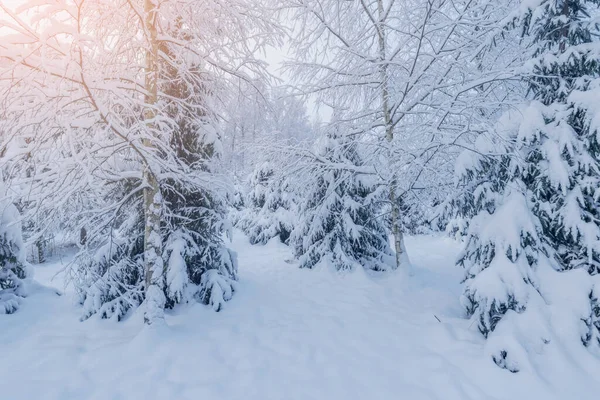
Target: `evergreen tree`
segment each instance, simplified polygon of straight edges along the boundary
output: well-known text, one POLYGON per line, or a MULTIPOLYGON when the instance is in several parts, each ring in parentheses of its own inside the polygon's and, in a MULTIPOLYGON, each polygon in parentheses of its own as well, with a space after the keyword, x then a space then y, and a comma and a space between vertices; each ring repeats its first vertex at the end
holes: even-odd
POLYGON ((2 82, 2 142, 18 143, 18 150, 3 157, 12 176, 23 181, 14 187, 18 197, 25 198, 40 217, 39 231, 56 222, 77 237, 84 247, 72 271, 88 316, 99 311, 103 316, 121 318, 127 310, 145 302, 145 323, 161 322, 165 308, 195 298, 218 309, 232 294, 236 273, 234 253, 225 248, 222 236, 228 228, 224 216, 227 181, 215 171, 221 148, 217 117, 242 80, 251 84, 266 77, 265 65, 254 56, 272 40, 277 31, 273 11, 260 2, 243 0, 206 1, 186 0, 158 3, 152 0, 122 2, 110 0, 45 4, 28 0, 17 11, 6 16, 8 33, 0 59, 0 71, 10 77, 2 82), (71 38, 87 36, 86 42, 68 39, 58 47, 46 40, 47 36, 71 38), (38 17, 35 22, 26 16, 33 8, 38 17), (25 170, 34 165, 35 173, 28 177, 25 170), (64 45, 77 47, 70 51, 58 48, 64 45), (32 154, 25 163, 22 154, 32 154))
MULTIPOLYGON (((541 221, 545 241, 551 249, 558 270, 565 271, 581 268, 594 275, 600 272, 600 202, 598 189, 600 185, 600 146, 597 102, 600 91, 600 30, 592 15, 599 11, 600 0, 549 0, 543 2, 528 13, 524 19, 524 32, 532 37, 535 47, 533 72, 528 79, 529 89, 539 110, 534 120, 537 124, 525 128, 535 131, 537 151, 529 157, 531 166, 530 183, 535 193, 537 202, 535 209, 541 221)), ((586 346, 592 343, 591 337, 598 337, 597 308, 591 293, 589 312, 580 318, 587 324, 587 333, 582 336, 582 341, 586 346)))
MULTIPOLYGON (((469 218, 464 250, 459 257, 458 264, 465 268, 465 286, 462 302, 469 316, 476 316, 480 332, 487 337, 508 310, 519 312, 525 311, 529 298, 537 292, 535 273, 540 257, 544 257, 544 246, 540 239, 541 227, 539 219, 530 207, 530 200, 533 194, 527 187, 528 177, 527 165, 521 163, 512 129, 505 131, 498 129, 496 133, 503 133, 507 136, 488 142, 481 137, 476 144, 477 153, 465 155, 459 163, 457 170, 460 182, 465 185, 464 193, 456 204, 460 206, 458 214, 469 218), (486 156, 493 151, 500 155, 486 156)), ((523 143, 522 151, 526 153, 530 148, 523 143)))
MULTIPOLYGON (((161 257, 164 270, 158 284, 162 289, 166 308, 194 300, 211 306, 216 312, 232 297, 237 273, 236 255, 226 247, 222 237, 229 228, 225 220, 225 198, 215 185, 182 184, 181 180, 169 178, 158 180, 162 205, 160 227, 161 257)), ((124 179, 115 184, 107 197, 123 199, 127 212, 110 227, 109 239, 95 251, 93 257, 84 259, 78 271, 82 283, 77 285, 80 289, 85 318, 97 313, 103 318, 121 319, 130 308, 139 306, 145 299, 144 252, 144 211, 141 193, 133 194, 138 181, 124 179)), ((171 123, 167 128, 169 133, 169 151, 161 155, 166 161, 170 156, 188 174, 206 183, 213 180, 215 158, 219 157, 220 139, 213 127, 212 118, 204 107, 211 94, 198 83, 202 80, 186 81, 185 76, 199 76, 202 72, 197 65, 188 66, 187 75, 179 75, 179 69, 184 62, 165 41, 159 46, 166 59, 159 63, 160 88, 166 99, 162 105, 164 114, 169 116, 171 123)), ((177 24, 169 34, 184 41, 188 39, 177 24)))
MULTIPOLYGON (((163 250, 161 257, 166 268, 162 280, 167 308, 196 299, 218 311, 232 296, 237 275, 237 263, 235 253, 226 248, 222 237, 229 227, 224 219, 225 210, 224 199, 218 191, 210 192, 202 188, 194 190, 178 185, 177 181, 167 179, 159 182, 164 200, 160 230, 163 250)), ((108 192, 107 197, 123 199, 123 212, 108 230, 108 239, 97 249, 92 249, 92 255, 80 259, 77 277, 85 318, 97 313, 103 318, 115 318, 119 321, 130 308, 139 306, 144 300, 144 227, 142 199, 141 194, 129 196, 137 184, 136 180, 124 180, 114 185, 114 189, 108 192)), ((192 174, 210 174, 211 160, 215 156, 213 143, 203 141, 202 130, 210 127, 191 127, 182 122, 173 135, 173 141, 171 145, 175 147, 192 174)), ((95 246, 97 241, 91 241, 90 245, 95 246)))
POLYGON ((540 101, 540 126, 531 127, 540 131, 538 142, 540 150, 530 161, 538 165, 532 173, 532 179, 540 178, 536 190, 539 200, 549 203, 551 207, 540 211, 545 233, 554 250, 561 269, 566 270, 583 267, 592 275, 600 271, 600 248, 599 207, 597 189, 600 185, 600 143, 598 139, 598 126, 594 123, 598 91, 600 84, 600 44, 598 27, 591 21, 590 7, 599 8, 600 0, 554 0, 544 2, 526 16, 524 26, 525 32, 534 37, 536 62, 531 76, 528 80, 530 90, 535 100, 540 101), (542 168, 547 162, 558 167, 551 176, 545 177, 542 168))
POLYGON ((274 163, 264 162, 255 169, 248 182, 250 189, 244 202, 245 207, 234 215, 235 225, 244 231, 248 236, 251 244, 265 244, 274 237, 278 237, 282 243, 288 244, 290 234, 295 224, 293 195, 287 186, 286 180, 276 175, 274 163))
MULTIPOLYGON (((600 51, 598 36, 599 31, 590 14, 597 12, 600 0, 542 0, 517 21, 522 22, 523 34, 531 40, 533 57, 531 73, 525 76, 532 102, 521 111, 522 118, 510 113, 501 120, 494 138, 479 137, 476 155, 466 156, 459 165, 459 176, 466 189, 462 199, 454 204, 460 206, 459 214, 470 218, 466 246, 458 262, 466 268, 464 304, 469 315, 474 315, 479 321, 479 328, 484 335, 489 335, 508 311, 524 312, 543 293, 550 297, 552 288, 539 287, 538 269, 547 265, 564 272, 581 267, 593 276, 599 272, 600 221, 598 217, 598 188, 600 184, 597 100, 600 93, 600 51)), ((598 336, 598 312, 597 299, 592 289, 589 305, 575 317, 586 325, 581 340, 587 346, 598 336)))
MULTIPOLYGON (((204 304, 210 304, 217 312, 223 306, 224 302, 231 299, 237 274, 237 262, 235 253, 226 247, 222 237, 230 228, 225 220, 226 206, 225 198, 216 188, 209 190, 210 185, 193 188, 182 186, 175 180, 166 179, 163 184, 165 205, 168 211, 165 216, 165 241, 166 289, 167 307, 171 307, 175 304, 187 301, 194 297, 204 304), (188 285, 194 287, 193 291, 186 290, 188 285)), ((178 158, 190 174, 209 177, 216 172, 214 162, 220 155, 220 137, 213 127, 213 117, 207 110, 206 104, 211 95, 205 86, 192 85, 180 76, 178 68, 166 62, 163 66, 163 90, 167 98, 195 100, 187 103, 173 102, 167 105, 167 112, 176 124, 171 139, 170 144, 178 158)), ((179 59, 167 42, 161 43, 161 50, 172 60, 179 59)), ((189 41, 184 29, 178 24, 173 33, 182 40, 189 41)), ((203 73, 198 65, 194 65, 190 74, 199 75, 203 73)))
MULTIPOLYGON (((137 308, 144 300, 144 292, 143 288, 144 274, 143 254, 144 246, 143 228, 144 229, 142 198, 139 194, 125 204, 123 208, 125 212, 104 232, 92 231, 96 234, 103 233, 102 237, 108 236, 109 240, 103 241, 99 247, 95 248, 97 242, 92 238, 86 245, 94 246, 90 250, 79 255, 77 259, 77 268, 74 276, 76 289, 80 297, 80 302, 83 307, 83 320, 97 313, 101 318, 121 320, 131 308, 137 308)), ((128 186, 135 182, 121 182, 109 193, 122 199, 128 191, 128 186)))
POLYGON ((25 262, 21 225, 19 213, 15 205, 6 198, 2 187, 0 193, 4 197, 0 202, 0 314, 9 314, 15 312, 18 308, 21 300, 26 294, 25 281, 30 274, 25 262))
POLYGON ((305 191, 305 199, 300 209, 301 220, 292 233, 295 255, 299 259, 301 268, 313 268, 320 264, 330 265, 339 270, 350 270, 361 267, 369 270, 382 271, 394 268, 394 257, 388 242, 388 235, 382 218, 380 205, 384 196, 383 189, 372 172, 362 171, 365 167, 358 151, 358 143, 350 138, 335 132, 326 135, 319 145, 308 174, 313 181, 305 191))

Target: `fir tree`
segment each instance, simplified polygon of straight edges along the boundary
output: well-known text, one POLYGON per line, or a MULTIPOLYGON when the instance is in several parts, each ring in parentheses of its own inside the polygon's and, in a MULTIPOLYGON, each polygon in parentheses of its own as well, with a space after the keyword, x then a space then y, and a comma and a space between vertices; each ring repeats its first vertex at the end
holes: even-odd
POLYGON ((550 244, 556 251, 556 257, 561 269, 586 268, 591 275, 600 271, 600 250, 599 206, 597 189, 600 185, 600 143, 598 139, 598 130, 594 123, 598 89, 600 85, 600 51, 599 30, 591 20, 590 7, 597 9, 600 4, 599 0, 553 0, 544 2, 526 16, 524 26, 525 32, 534 38, 536 60, 532 74, 528 81, 533 98, 541 103, 540 125, 531 128, 539 130, 538 139, 539 152, 530 156, 532 165, 531 183, 536 185, 536 194, 541 202, 548 203, 551 207, 539 210, 545 236, 550 244), (544 176, 544 165, 558 166, 552 175, 544 176))
MULTIPOLYGON (((209 185, 193 188, 180 186, 177 182, 167 179, 163 184, 165 189, 163 194, 168 212, 165 219, 166 230, 165 237, 166 293, 167 307, 190 300, 189 296, 194 297, 204 304, 209 304, 218 312, 226 301, 231 299, 237 274, 237 262, 235 253, 228 249, 223 241, 223 236, 230 228, 225 220, 226 206, 225 198, 216 187, 208 191, 209 185), (194 289, 185 293, 188 282, 194 289)), ((176 125, 171 136, 171 145, 180 162, 184 164, 189 174, 209 177, 216 172, 214 160, 220 156, 220 137, 213 127, 214 116, 208 111, 206 105, 212 95, 206 86, 192 85, 180 76, 178 68, 165 62, 163 66, 163 90, 168 98, 196 100, 186 103, 188 107, 182 108, 182 102, 172 102, 167 105, 167 113, 171 115, 176 125)), ((161 43, 161 51, 169 55, 169 59, 180 61, 168 43, 161 43)), ((190 41, 178 20, 173 33, 183 41, 190 41)), ((203 72, 199 65, 192 65, 191 74, 200 76, 203 72)))
POLYGON ((251 244, 266 244, 270 239, 278 237, 282 243, 288 244, 290 234, 295 224, 293 195, 287 186, 286 180, 276 174, 274 164, 270 162, 264 162, 255 169, 248 182, 250 189, 244 202, 245 207, 234 215, 235 225, 244 231, 248 236, 251 244))
POLYGON ((388 242, 388 237, 382 217, 380 204, 384 195, 374 175, 360 170, 365 167, 358 151, 358 144, 351 139, 338 133, 334 132, 326 135, 319 148, 309 174, 314 180, 306 191, 306 196, 300 210, 301 220, 293 233, 294 250, 302 268, 313 268, 320 264, 330 265, 339 270, 349 270, 361 268, 378 271, 392 269, 394 258, 388 242))
POLYGON ((458 264, 465 268, 465 285, 462 301, 468 315, 476 318, 480 332, 487 338, 507 311, 523 312, 526 308, 529 298, 537 292, 535 271, 544 249, 540 237, 541 223, 530 207, 531 192, 526 185, 528 170, 521 163, 514 145, 517 139, 511 135, 512 130, 507 130, 507 137, 488 143, 481 137, 477 144, 477 155, 467 154, 460 160, 457 170, 460 181, 467 189, 456 204, 460 206, 458 214, 469 218, 464 250, 459 257, 458 264), (491 157, 484 155, 493 151, 503 154, 491 157))
POLYGON ((15 205, 3 196, 5 196, 4 190, 0 190, 0 194, 4 197, 0 203, 0 314, 9 314, 15 312, 18 308, 21 300, 26 294, 25 281, 30 274, 25 262, 21 225, 19 213, 15 205))
MULTIPOLYGON (((530 184, 535 192, 537 202, 535 209, 541 221, 545 240, 551 249, 559 271, 566 271, 577 268, 584 268, 591 276, 600 272, 600 191, 600 147, 597 102, 600 95, 600 30, 592 15, 598 12, 600 0, 547 0, 529 12, 524 20, 524 32, 532 37, 535 47, 533 72, 528 79, 529 89, 534 99, 539 102, 538 125, 527 128, 537 131, 537 152, 530 157, 531 171, 530 184)), ((589 314, 581 317, 593 334, 582 335, 582 342, 587 346, 593 342, 591 338, 598 335, 597 312, 597 300, 590 294, 589 314)))
MULTIPOLYGON (((596 105, 599 93, 600 82, 598 29, 590 16, 592 6, 597 13, 598 0, 543 0, 521 18, 523 33, 532 43, 531 73, 525 76, 531 99, 530 105, 521 110, 522 118, 510 113, 501 120, 493 138, 479 137, 475 155, 466 156, 459 165, 459 176, 466 189, 462 199, 455 202, 461 214, 469 219, 466 246, 458 262, 466 268, 464 304, 469 315, 474 315, 479 321, 479 328, 484 335, 489 335, 508 311, 524 312, 532 301, 544 292, 536 278, 538 267, 549 266, 561 272, 583 267, 590 275, 598 272, 600 233, 598 210, 599 165, 600 161, 596 105)), ((590 294, 590 305, 583 315, 576 316, 589 327, 580 339, 587 346, 597 334, 597 299, 590 294)))
MULTIPOLYGON (((166 308, 172 308, 177 304, 196 300, 219 311, 227 300, 231 299, 237 277, 237 256, 225 246, 223 236, 229 228, 225 220, 225 197, 218 188, 208 184, 198 185, 212 180, 215 158, 219 157, 220 137, 213 127, 212 118, 204 106, 211 94, 205 87, 185 81, 179 73, 181 58, 165 42, 158 46, 168 61, 160 62, 160 88, 166 99, 162 104, 164 114, 169 116, 171 124, 167 126, 169 151, 162 154, 162 158, 172 157, 189 176, 197 178, 194 184, 182 184, 180 179, 165 178, 158 181, 159 192, 162 199, 161 221, 159 226, 163 271, 157 282, 163 293, 166 308)), ((115 318, 119 320, 132 308, 139 306, 145 300, 144 259, 144 215, 142 195, 134 189, 140 183, 134 179, 117 182, 108 197, 123 199, 123 209, 127 210, 108 230, 109 239, 96 250, 94 255, 83 260, 78 271, 78 277, 85 318, 97 313, 103 318, 115 318)), ((169 34, 184 40, 189 40, 177 24, 169 34)), ((196 76, 203 73, 197 65, 192 65, 187 73, 196 76)))
POLYGON ((144 300, 144 292, 143 288, 144 274, 143 254, 144 250, 144 227, 142 197, 140 193, 127 199, 127 194, 138 185, 134 180, 127 180, 113 184, 106 197, 123 199, 123 213, 114 221, 112 225, 101 230, 92 229, 93 236, 84 244, 84 248, 90 247, 76 258, 77 268, 73 277, 75 281, 75 287, 80 297, 79 300, 83 307, 83 320, 97 313, 101 318, 121 320, 131 308, 137 308, 144 300), (97 241, 98 237, 109 239, 97 241))
POLYGON ((231 296, 236 275, 234 254, 225 247, 222 235, 228 227, 224 218, 226 180, 215 172, 221 147, 217 116, 242 81, 252 83, 267 77, 265 65, 254 56, 276 37, 277 30, 272 10, 255 2, 236 0, 205 2, 186 0, 158 4, 152 0, 121 2, 109 0, 86 2, 37 3, 31 0, 5 18, 11 32, 0 56, 0 69, 11 78, 2 82, 2 140, 16 144, 19 151, 7 153, 4 164, 14 178, 23 179, 14 189, 18 197, 25 198, 40 217, 39 231, 57 221, 73 236, 80 236, 81 228, 86 232, 77 239, 85 248, 71 271, 86 306, 86 314, 99 312, 118 319, 141 301, 146 303, 145 323, 163 320, 164 308, 194 298, 218 308, 231 296), (89 38, 74 51, 63 51, 46 40, 50 28, 60 26, 51 35, 89 38), (37 23, 24 16, 36 8, 37 23), (36 173, 26 177, 26 169, 34 165, 36 173), (22 155, 29 153, 32 157, 24 163, 22 155), (253 45, 249 47, 245 39, 251 37, 253 45), (27 57, 12 57, 26 51, 27 57), (138 241, 143 236, 141 255, 138 241), (138 274, 141 260, 144 274, 138 274), (32 96, 41 86, 45 89, 32 96))

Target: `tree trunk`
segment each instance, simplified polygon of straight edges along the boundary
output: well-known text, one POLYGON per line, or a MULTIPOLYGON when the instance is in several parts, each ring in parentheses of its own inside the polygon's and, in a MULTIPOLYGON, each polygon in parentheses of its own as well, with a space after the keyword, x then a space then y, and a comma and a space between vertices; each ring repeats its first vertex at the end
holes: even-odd
POLYGON ((79 239, 80 245, 86 245, 87 241, 87 231, 85 227, 82 227, 80 230, 80 241, 79 239))
POLYGON ((242 146, 240 158, 241 162, 241 171, 246 171, 245 160, 245 126, 246 125, 242 124, 241 129, 241 140, 242 146))
MULTIPOLYGON (((143 193, 145 225, 144 238, 145 293, 146 302, 145 321, 149 326, 164 318, 164 308, 166 300, 164 294, 164 267, 162 259, 162 239, 160 233, 162 198, 157 178, 147 161, 144 163, 143 178, 145 185, 143 193)), ((153 121, 155 115, 154 105, 157 101, 158 57, 158 47, 156 23, 156 16, 157 10, 153 0, 145 0, 144 4, 146 31, 148 38, 148 46, 146 53, 145 87, 146 91, 144 117, 147 122, 148 132, 152 135, 153 121)), ((143 144, 147 151, 151 152, 155 146, 150 137, 143 140, 143 144)))
POLYGON ((35 244, 37 251, 37 262, 40 264, 44 263, 46 260, 45 261, 44 244, 44 237, 40 237, 36 240, 35 244))
MULTIPOLYGON (((379 23, 377 28, 379 49, 380 67, 380 73, 382 96, 382 107, 386 139, 388 143, 388 156, 389 164, 391 164, 392 150, 392 142, 394 138, 394 129, 389 101, 389 79, 386 61, 386 45, 384 25, 385 13, 383 4, 383 0, 377 0, 378 6, 379 23)), ((391 223, 392 233, 394 237, 394 244, 396 268, 402 267, 410 270, 410 265, 404 244, 401 217, 401 212, 397 195, 397 180, 395 171, 393 171, 389 186, 389 195, 388 199, 391 206, 391 223)))
POLYGON ((237 123, 234 123, 231 147, 231 157, 229 161, 231 167, 233 171, 234 176, 237 176, 236 153, 235 155, 236 146, 237 128, 237 123))

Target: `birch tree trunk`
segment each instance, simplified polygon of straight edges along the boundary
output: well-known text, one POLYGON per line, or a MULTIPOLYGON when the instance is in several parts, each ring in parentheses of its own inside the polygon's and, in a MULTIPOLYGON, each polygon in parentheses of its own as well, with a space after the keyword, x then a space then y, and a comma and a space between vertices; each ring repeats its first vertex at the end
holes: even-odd
MULTIPOLYGON (((388 158, 391 162, 392 142, 394 138, 394 127, 391 115, 391 111, 389 97, 389 81, 386 52, 387 54, 384 25, 385 27, 385 13, 383 0, 377 0, 379 21, 377 28, 379 51, 380 73, 382 100, 382 109, 384 120, 385 133, 388 144, 388 158)), ((392 172, 392 177, 389 184, 389 199, 391 206, 391 221, 392 233, 394 237, 394 244, 396 268, 406 268, 410 273, 410 265, 404 244, 401 220, 401 212, 397 196, 397 177, 395 172, 392 172)))
MULTIPOLYGON (((162 198, 157 178, 147 161, 144 163, 143 178, 146 185, 143 192, 145 223, 144 239, 145 293, 146 302, 145 323, 150 325, 164 318, 164 309, 166 300, 164 294, 164 267, 162 259, 162 241, 160 233, 162 198)), ((146 34, 148 39, 148 46, 146 52, 145 88, 146 92, 144 118, 151 133, 155 114, 154 106, 157 101, 158 57, 158 48, 156 18, 157 9, 153 0, 145 0, 144 5, 146 34)), ((154 146, 151 138, 143 139, 143 144, 150 152, 154 146)))

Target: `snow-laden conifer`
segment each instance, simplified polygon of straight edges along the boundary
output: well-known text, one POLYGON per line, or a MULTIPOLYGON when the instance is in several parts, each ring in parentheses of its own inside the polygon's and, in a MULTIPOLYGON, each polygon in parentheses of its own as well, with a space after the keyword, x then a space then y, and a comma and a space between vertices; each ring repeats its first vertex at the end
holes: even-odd
MULTIPOLYGON (((525 320, 507 316, 508 312, 526 313, 528 319, 544 315, 547 307, 569 310, 565 324, 576 326, 573 330, 584 345, 598 344, 598 303, 597 299, 599 262, 600 224, 598 217, 600 177, 599 116, 598 97, 600 93, 600 43, 593 15, 598 12, 599 1, 571 0, 545 0, 537 2, 524 2, 517 20, 527 40, 531 41, 532 60, 525 64, 524 80, 531 98, 529 104, 505 115, 491 135, 481 135, 476 144, 475 151, 467 152, 459 163, 458 174, 465 190, 461 200, 454 203, 462 215, 468 217, 466 247, 459 260, 466 269, 464 304, 468 313, 478 321, 481 332, 487 337, 500 326, 506 317, 514 328, 525 320), (569 291, 568 297, 559 293, 569 291)), ((494 357, 498 364, 510 369, 506 349, 501 357, 494 357)))
POLYGON ((393 254, 390 247, 381 210, 385 193, 375 174, 364 165, 359 152, 359 143, 335 129, 326 134, 317 144, 314 154, 304 175, 310 176, 309 184, 303 186, 304 197, 300 209, 300 220, 293 232, 292 239, 294 250, 302 268, 312 268, 321 264, 332 266, 338 270, 351 270, 357 268, 364 268, 369 270, 382 271, 395 268, 393 254))
POLYGON ((27 265, 24 254, 24 247, 22 235, 21 219, 18 209, 6 195, 4 184, 0 184, 0 300, 0 314, 9 314, 15 312, 19 307, 21 299, 27 295, 26 280, 30 277, 31 272, 27 265))
POLYGON ((219 115, 241 81, 250 83, 265 76, 263 63, 254 58, 257 51, 273 38, 274 24, 269 11, 256 1, 238 0, 216 1, 181 0, 162 2, 138 0, 123 3, 110 0, 44 4, 31 0, 6 16, 8 33, 0 57, 3 147, 9 142, 17 148, 4 158, 13 179, 20 181, 14 188, 40 219, 37 226, 47 227, 57 223, 82 245, 71 274, 84 305, 84 317, 96 314, 117 320, 146 300, 146 322, 160 321, 163 308, 195 299, 219 309, 232 295, 236 277, 236 257, 223 242, 229 228, 224 216, 228 182, 220 172, 218 160, 222 151, 219 115), (254 44, 250 48, 246 42, 250 36, 254 44), (26 171, 34 165, 35 169, 29 176, 26 171), (35 22, 27 16, 35 11, 35 22))
POLYGON ((247 234, 252 244, 265 244, 274 237, 278 237, 282 243, 287 244, 296 219, 295 213, 296 207, 294 200, 295 196, 290 189, 285 178, 276 173, 276 165, 271 162, 264 162, 256 167, 248 181, 249 190, 244 201, 244 207, 234 215, 235 224, 247 234))

